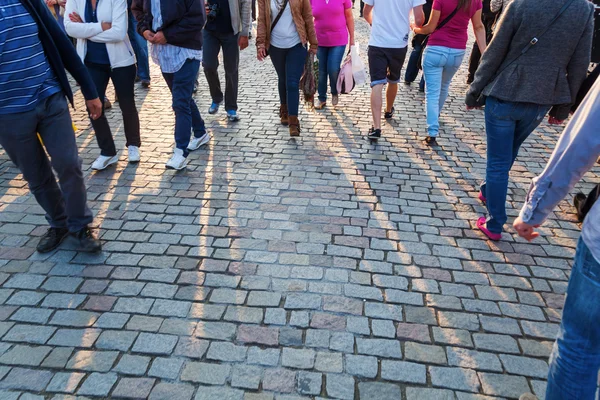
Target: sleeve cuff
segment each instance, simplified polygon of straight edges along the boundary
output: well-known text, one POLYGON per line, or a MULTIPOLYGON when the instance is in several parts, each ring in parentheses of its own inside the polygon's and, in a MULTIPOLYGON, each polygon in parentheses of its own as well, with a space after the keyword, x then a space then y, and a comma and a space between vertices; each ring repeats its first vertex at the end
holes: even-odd
POLYGON ((547 191, 552 186, 552 182, 548 180, 543 181, 539 181, 532 183, 525 203, 520 213, 520 216, 523 221, 531 225, 539 225, 546 219, 547 215, 545 215, 538 210, 539 203, 542 199, 547 191))

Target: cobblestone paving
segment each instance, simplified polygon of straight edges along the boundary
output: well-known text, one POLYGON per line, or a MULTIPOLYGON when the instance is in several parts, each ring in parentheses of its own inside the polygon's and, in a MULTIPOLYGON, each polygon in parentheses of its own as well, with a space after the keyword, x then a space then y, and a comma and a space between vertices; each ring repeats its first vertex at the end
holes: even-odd
MULTIPOLYGON (((3 152, 0 157, 0 399, 70 399, 74 396, 173 399, 283 400, 316 398, 406 400, 514 398, 529 390, 543 396, 551 346, 557 330, 572 257, 579 232, 571 207, 564 202, 542 230, 542 237, 533 244, 523 243, 510 229, 501 242, 493 244, 472 228, 483 209, 476 196, 485 168, 485 143, 482 113, 464 111, 465 69, 456 77, 442 121, 441 148, 432 151, 417 140, 425 133, 424 98, 415 85, 400 87, 396 118, 384 126, 384 138, 375 146, 361 137, 370 125, 367 86, 342 99, 338 109, 302 113, 303 135, 291 141, 285 128, 277 126, 275 77, 271 63, 257 63, 253 48, 243 53, 240 102, 243 121, 228 125, 223 114, 206 118, 213 138, 208 147, 192 154, 188 171, 177 173, 163 169, 171 151, 173 122, 167 89, 154 66, 152 89, 137 92, 143 128, 142 162, 137 166, 127 165, 123 154, 117 168, 93 174, 89 166, 99 153, 79 96, 74 116, 92 205, 105 249, 99 255, 78 254, 69 243, 47 256, 33 251, 46 222, 23 180, 3 152)), ((516 216, 531 178, 541 171, 561 130, 543 124, 525 145, 512 174, 509 195, 509 216, 516 216)), ((119 111, 107 112, 120 146, 124 143, 119 111)), ((197 97, 203 111, 209 106, 204 79, 197 97)), ((368 27, 360 22, 357 36, 365 44, 368 27)), ((597 168, 582 187, 598 181, 597 168)))

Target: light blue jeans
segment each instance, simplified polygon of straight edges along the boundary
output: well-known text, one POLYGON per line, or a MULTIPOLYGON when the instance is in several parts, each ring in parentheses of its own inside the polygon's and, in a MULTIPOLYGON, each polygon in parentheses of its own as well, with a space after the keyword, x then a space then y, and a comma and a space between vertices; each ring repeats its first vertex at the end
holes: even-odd
POLYGON ((427 115, 428 135, 432 137, 437 137, 439 130, 439 115, 448 96, 451 80, 458 70, 461 64, 465 54, 465 50, 461 49, 456 49, 440 46, 427 46, 424 51, 423 60, 423 70, 426 83, 426 105, 427 115))
MULTIPOLYGON (((591 400, 595 399, 600 361, 600 266, 584 242, 580 238, 571 272, 559 335, 551 357, 546 396, 546 400, 591 400)), ((595 223, 598 221, 587 221, 587 223, 595 223)))

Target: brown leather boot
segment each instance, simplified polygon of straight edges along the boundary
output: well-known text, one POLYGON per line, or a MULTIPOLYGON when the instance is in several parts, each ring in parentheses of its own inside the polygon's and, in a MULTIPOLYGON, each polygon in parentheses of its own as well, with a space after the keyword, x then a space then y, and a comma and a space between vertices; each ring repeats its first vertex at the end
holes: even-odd
POLYGON ((297 116, 291 116, 290 114, 289 119, 289 129, 290 135, 291 137, 295 137, 300 136, 300 124, 297 116))
POLYGON ((282 105, 284 104, 280 105, 280 109, 279 113, 280 119, 282 125, 288 125, 289 122, 288 111, 287 105, 282 105))

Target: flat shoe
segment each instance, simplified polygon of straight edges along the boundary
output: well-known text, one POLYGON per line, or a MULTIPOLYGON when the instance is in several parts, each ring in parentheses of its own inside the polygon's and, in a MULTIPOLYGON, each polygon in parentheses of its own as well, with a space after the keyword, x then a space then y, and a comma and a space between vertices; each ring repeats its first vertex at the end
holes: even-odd
POLYGON ((487 219, 486 221, 486 217, 480 217, 477 221, 477 227, 490 239, 494 241, 498 241, 502 239, 502 235, 498 233, 493 233, 487 229, 486 225, 487 219))

